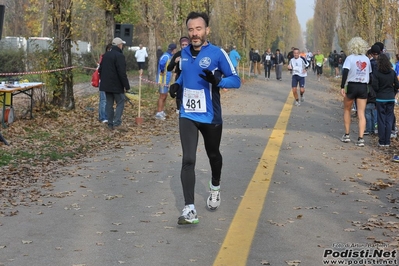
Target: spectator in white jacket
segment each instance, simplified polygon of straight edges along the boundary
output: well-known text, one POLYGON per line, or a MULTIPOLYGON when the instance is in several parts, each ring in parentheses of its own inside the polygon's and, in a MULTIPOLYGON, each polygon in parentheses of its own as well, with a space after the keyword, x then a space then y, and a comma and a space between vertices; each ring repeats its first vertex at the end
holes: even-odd
POLYGON ((146 49, 145 48, 144 49, 142 44, 139 44, 139 50, 137 50, 135 54, 136 60, 137 61, 139 70, 140 76, 144 73, 143 72, 145 61, 148 56, 146 49))

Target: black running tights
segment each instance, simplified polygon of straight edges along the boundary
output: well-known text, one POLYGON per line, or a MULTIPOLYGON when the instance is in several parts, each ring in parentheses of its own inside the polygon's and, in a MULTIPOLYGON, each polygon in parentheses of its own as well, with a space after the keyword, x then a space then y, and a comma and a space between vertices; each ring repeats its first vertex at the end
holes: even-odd
POLYGON ((202 134, 205 147, 211 168, 212 176, 212 184, 216 186, 220 185, 222 162, 222 156, 219 150, 222 132, 222 124, 208 124, 200 123, 184 118, 179 118, 179 130, 183 153, 181 173, 181 179, 185 201, 185 205, 194 204, 195 174, 196 153, 197 149, 199 132, 202 134))

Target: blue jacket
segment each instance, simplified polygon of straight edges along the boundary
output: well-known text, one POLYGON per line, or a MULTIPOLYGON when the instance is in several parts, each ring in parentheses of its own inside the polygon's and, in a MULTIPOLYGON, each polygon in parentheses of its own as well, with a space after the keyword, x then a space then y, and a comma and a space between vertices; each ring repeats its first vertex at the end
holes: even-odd
POLYGON ((229 54, 229 57, 234 67, 237 67, 239 59, 240 61, 241 59, 241 58, 239 54, 236 50, 237 49, 232 49, 229 54))
POLYGON ((219 47, 208 43, 208 45, 203 46, 197 56, 193 57, 191 51, 191 45, 184 48, 181 53, 180 67, 182 71, 180 76, 176 83, 180 84, 181 95, 183 95, 182 104, 180 108, 180 117, 189 119, 197 122, 209 124, 222 124, 222 116, 220 100, 220 88, 240 88, 241 82, 229 57, 225 51, 219 47), (215 87, 200 77, 199 74, 204 74, 203 69, 207 69, 215 73, 216 69, 221 72, 222 76, 221 80, 217 86, 215 87))
POLYGON ((161 57, 159 61, 157 74, 156 81, 158 83, 166 85, 169 85, 172 75, 172 73, 171 71, 167 71, 167 68, 173 55, 168 51, 161 56, 161 57), (161 72, 165 73, 163 74, 165 75, 161 75, 161 72))

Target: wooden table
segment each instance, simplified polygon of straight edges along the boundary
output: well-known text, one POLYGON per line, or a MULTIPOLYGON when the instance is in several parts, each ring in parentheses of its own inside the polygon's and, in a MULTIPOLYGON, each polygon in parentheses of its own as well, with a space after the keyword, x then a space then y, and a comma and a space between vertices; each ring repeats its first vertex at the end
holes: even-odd
POLYGON ((31 82, 27 83, 23 83, 10 85, 8 84, 2 85, 4 84, 0 84, 0 102, 2 102, 2 110, 3 110, 2 114, 1 121, 3 128, 7 127, 5 123, 5 115, 6 107, 8 106, 12 107, 13 105, 13 98, 14 96, 19 94, 23 94, 27 95, 30 99, 30 117, 32 120, 33 116, 33 93, 35 88, 42 88, 44 85, 44 83, 38 82, 31 82), (7 97, 11 97, 10 98, 9 102, 7 102, 7 97))

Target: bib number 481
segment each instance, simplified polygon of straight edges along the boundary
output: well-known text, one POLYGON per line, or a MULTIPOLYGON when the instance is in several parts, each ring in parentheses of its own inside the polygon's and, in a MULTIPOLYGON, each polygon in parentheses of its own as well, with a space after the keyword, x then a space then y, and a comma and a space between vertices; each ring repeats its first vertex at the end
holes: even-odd
POLYGON ((191 110, 201 109, 201 101, 199 100, 192 99, 188 99, 186 103, 186 109, 193 109, 191 110))
POLYGON ((194 90, 186 88, 184 88, 183 99, 184 106, 185 112, 189 112, 204 113, 206 112, 206 99, 204 90, 194 90))

